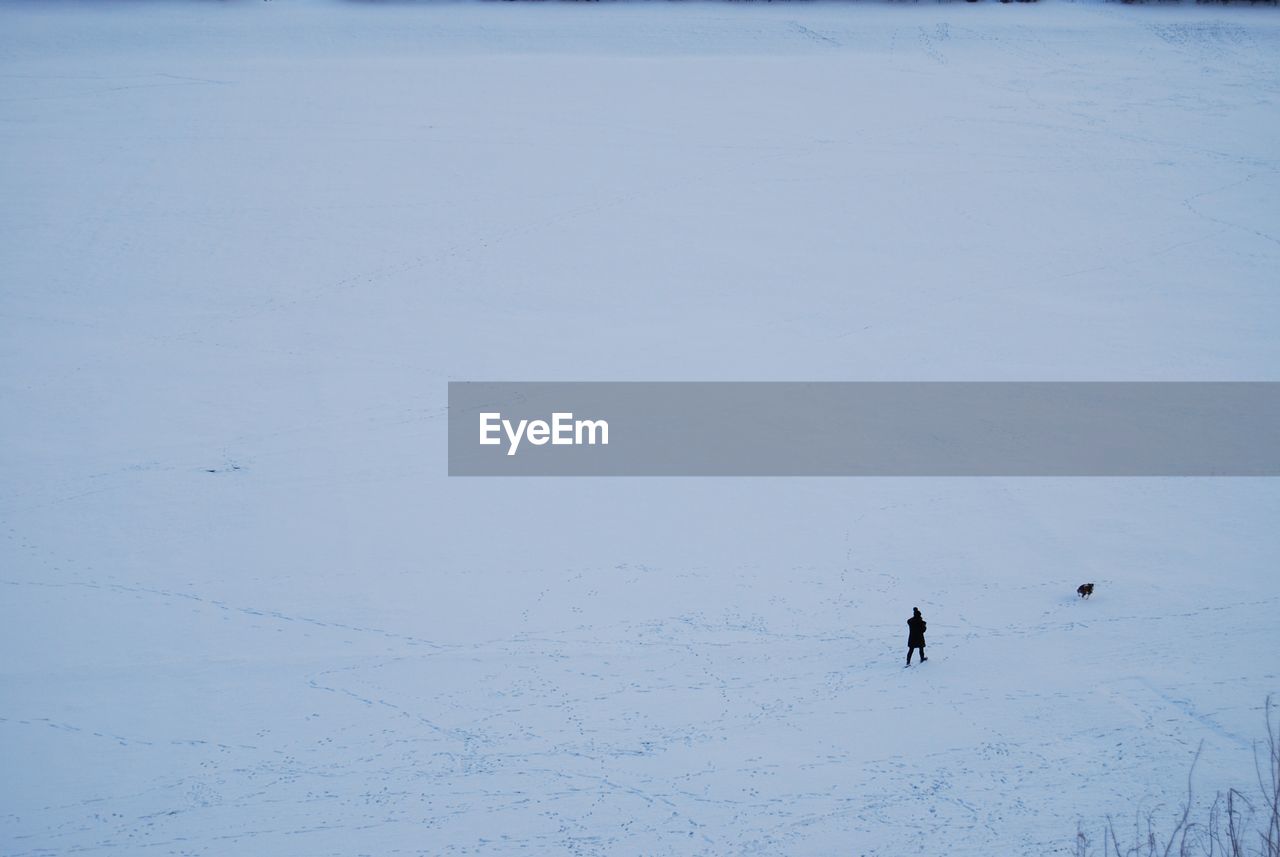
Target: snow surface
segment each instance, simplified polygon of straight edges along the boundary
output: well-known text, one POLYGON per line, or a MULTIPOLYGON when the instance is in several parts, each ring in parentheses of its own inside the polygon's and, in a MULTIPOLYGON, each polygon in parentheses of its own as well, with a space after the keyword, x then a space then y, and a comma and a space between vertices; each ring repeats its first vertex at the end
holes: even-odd
POLYGON ((1084 5, 407 5, 278 1, 235 5, 14 3, 0 9, 0 854, 250 855, 535 854, 1069 854, 1079 818, 1096 834, 1105 815, 1173 807, 1199 742, 1198 789, 1250 785, 1264 696, 1279 690, 1280 482, 1243 479, 812 479, 450 480, 444 474, 446 380, 1280 380, 1280 16, 1270 9, 1084 5), (903 670, 907 615, 918 604, 929 621, 929 664, 903 670))

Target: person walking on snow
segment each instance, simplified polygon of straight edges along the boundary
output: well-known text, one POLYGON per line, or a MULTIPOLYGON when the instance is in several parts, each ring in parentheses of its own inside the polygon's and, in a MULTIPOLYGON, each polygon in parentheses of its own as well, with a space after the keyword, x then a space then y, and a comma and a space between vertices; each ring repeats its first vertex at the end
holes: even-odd
POLYGON ((925 653, 925 641, 924 636, 926 629, 926 624, 918 607, 913 609, 913 616, 907 622, 909 628, 908 651, 906 666, 910 666, 913 653, 917 647, 920 651, 920 659, 922 663, 927 660, 925 653))

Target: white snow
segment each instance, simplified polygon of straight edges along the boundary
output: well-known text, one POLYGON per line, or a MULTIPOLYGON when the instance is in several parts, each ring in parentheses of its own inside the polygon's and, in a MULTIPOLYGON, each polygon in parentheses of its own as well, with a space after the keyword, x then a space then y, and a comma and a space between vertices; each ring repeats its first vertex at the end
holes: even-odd
POLYGON ((1248 479, 615 479, 448 480, 443 412, 447 380, 1280 380, 1280 19, 1272 9, 1057 4, 353 4, 279 1, 241 4, 4 4, 0 19, 0 854, 788 854, 1070 854, 1079 818, 1096 834, 1104 817, 1175 804, 1200 741, 1199 790, 1251 785, 1264 696, 1279 690, 1280 482, 1248 479), (911 606, 929 619, 929 663, 902 669, 911 606))

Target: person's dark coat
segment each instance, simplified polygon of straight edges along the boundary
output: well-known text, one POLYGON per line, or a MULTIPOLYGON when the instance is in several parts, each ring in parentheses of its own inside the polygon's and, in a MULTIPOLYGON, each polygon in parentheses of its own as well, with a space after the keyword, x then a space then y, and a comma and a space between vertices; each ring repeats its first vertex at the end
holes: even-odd
POLYGON ((918 614, 907 620, 909 631, 909 638, 908 643, 909 647, 919 647, 923 648, 925 645, 924 635, 926 630, 926 621, 918 614))

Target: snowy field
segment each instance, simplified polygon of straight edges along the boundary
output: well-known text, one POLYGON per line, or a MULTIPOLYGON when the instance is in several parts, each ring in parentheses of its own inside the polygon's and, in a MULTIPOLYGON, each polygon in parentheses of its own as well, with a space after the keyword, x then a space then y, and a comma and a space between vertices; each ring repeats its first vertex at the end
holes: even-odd
POLYGON ((379 4, 282 1, 238 4, 4 4, 0 16, 0 855, 1034 855, 1073 852, 1077 820, 1099 835, 1104 816, 1173 810, 1199 743, 1198 790, 1251 786, 1265 695, 1280 691, 1280 482, 1257 479, 449 479, 444 475, 447 380, 1280 380, 1280 15, 1273 9, 1082 5, 379 4), (902 669, 911 607, 929 619, 929 663, 902 669))

